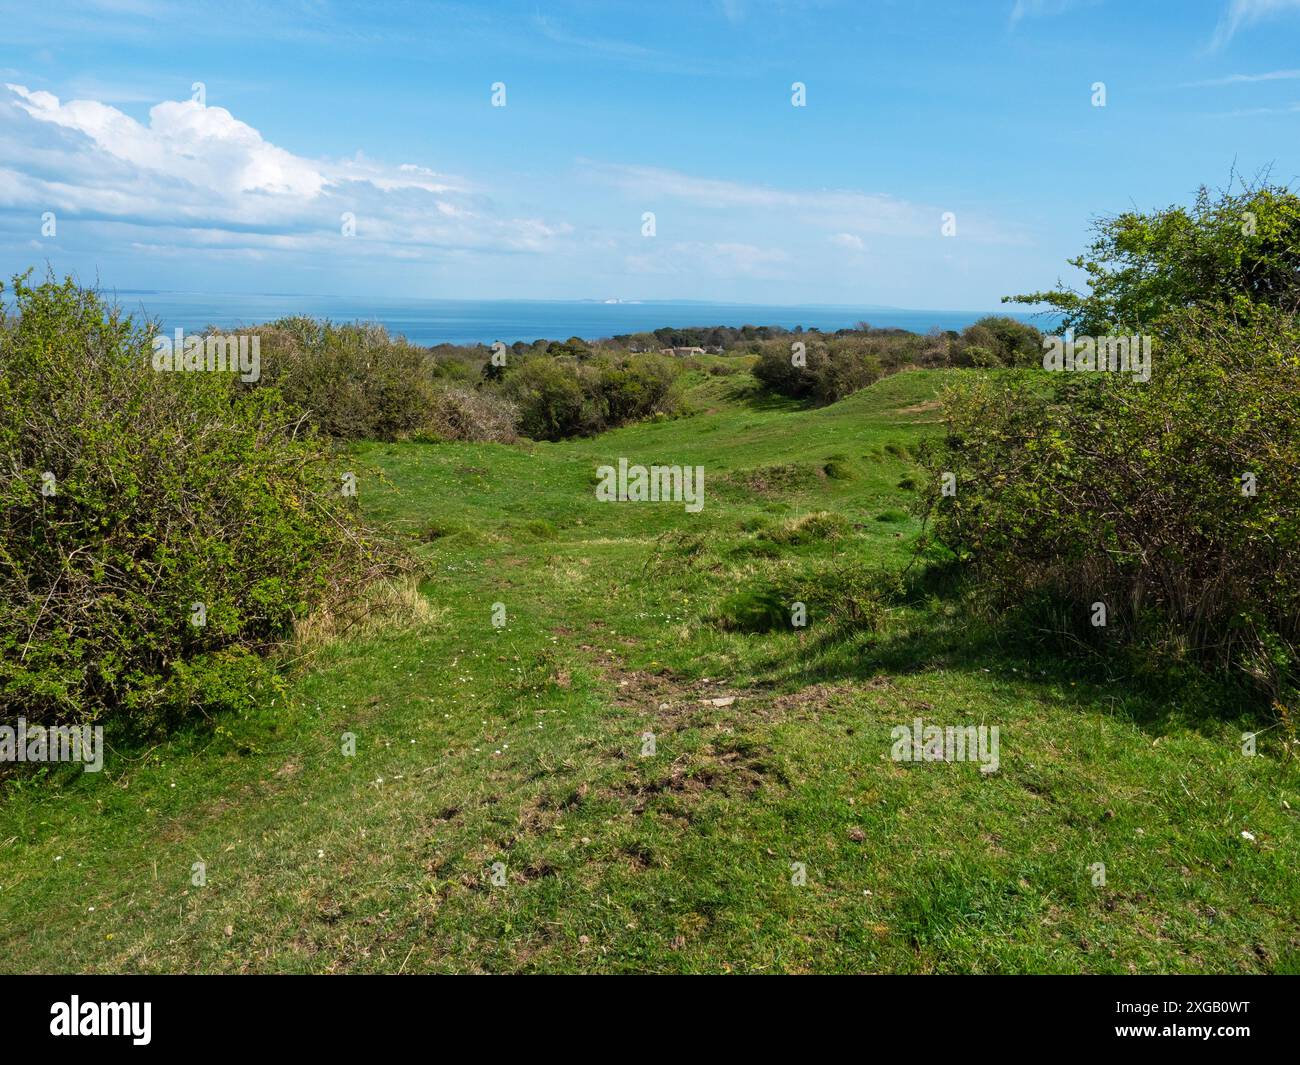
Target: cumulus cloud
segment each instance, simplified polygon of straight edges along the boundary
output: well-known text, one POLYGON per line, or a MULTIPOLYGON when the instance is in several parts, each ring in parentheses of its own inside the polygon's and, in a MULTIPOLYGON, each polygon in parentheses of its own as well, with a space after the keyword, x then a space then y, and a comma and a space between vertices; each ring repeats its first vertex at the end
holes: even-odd
POLYGON ((24 86, 8 84, 6 88, 14 95, 16 107, 35 120, 82 133, 98 150, 142 170, 169 172, 179 165, 187 181, 230 198, 246 192, 263 192, 310 199, 319 195, 327 180, 317 167, 265 141, 257 130, 240 121, 224 108, 204 106, 193 100, 161 102, 152 108, 147 128, 119 110, 96 101, 75 100, 63 105, 56 96, 44 91, 28 91, 24 86))
MULTIPOLYGON (((147 124, 116 108, 94 100, 62 100, 48 92, 7 83, 0 100, 0 207, 55 212, 104 225, 136 230, 138 247, 201 246, 273 252, 327 246, 337 253, 342 213, 355 215, 357 236, 387 245, 385 253, 419 254, 421 249, 465 249, 514 252, 538 251, 571 231, 567 224, 499 216, 484 192, 415 162, 392 166, 357 156, 336 161, 302 157, 266 140, 259 131, 220 107, 207 107, 194 100, 160 102, 149 109, 147 124)), ((364 255, 378 249, 359 240, 354 251, 364 255)))

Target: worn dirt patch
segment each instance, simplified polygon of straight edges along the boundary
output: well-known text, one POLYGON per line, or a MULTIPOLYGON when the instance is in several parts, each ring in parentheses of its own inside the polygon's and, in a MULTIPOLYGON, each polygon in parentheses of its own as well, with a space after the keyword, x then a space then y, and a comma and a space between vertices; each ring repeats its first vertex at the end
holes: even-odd
POLYGON ((822 467, 809 463, 791 463, 757 468, 726 475, 721 480, 728 485, 764 496, 782 492, 808 490, 819 485, 828 478, 822 467))
POLYGON ((706 743, 677 757, 666 769, 661 767, 647 778, 628 750, 610 751, 610 757, 628 763, 628 777, 601 789, 601 795, 619 802, 640 815, 655 796, 668 795, 697 799, 709 794, 752 797, 768 782, 776 758, 770 746, 742 735, 752 725, 769 723, 775 705, 770 693, 728 685, 722 678, 685 678, 668 671, 628 670, 611 652, 586 644, 579 647, 591 657, 616 707, 643 714, 647 730, 655 734, 657 743, 679 732, 698 729, 711 737, 706 743))
POLYGON ((644 712, 650 719, 656 731, 676 731, 682 728, 700 727, 724 720, 723 709, 732 712, 755 708, 766 697, 751 691, 736 690, 717 678, 686 679, 667 671, 629 670, 609 651, 587 644, 580 644, 579 648, 591 657, 610 691, 610 701, 619 708, 644 712), (708 700, 733 699, 724 707, 712 705, 708 700))
POLYGON ((770 712, 774 716, 787 717, 838 709, 846 706, 863 690, 880 691, 892 688, 890 678, 883 676, 872 677, 867 683, 851 682, 814 684, 795 692, 778 695, 772 698, 770 712))
POLYGON ((770 749, 757 745, 745 752, 730 750, 720 753, 709 744, 704 748, 679 757, 664 771, 648 780, 627 779, 610 788, 604 789, 603 794, 627 804, 633 814, 642 814, 657 795, 674 795, 689 798, 701 798, 710 793, 730 797, 752 798, 767 784, 770 771, 770 749))

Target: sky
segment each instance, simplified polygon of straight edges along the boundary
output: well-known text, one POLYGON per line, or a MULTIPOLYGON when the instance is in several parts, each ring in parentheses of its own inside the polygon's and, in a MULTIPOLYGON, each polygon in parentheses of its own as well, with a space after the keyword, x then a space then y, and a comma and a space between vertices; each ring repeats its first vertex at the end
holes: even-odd
POLYGON ((1075 280, 1065 260, 1083 250, 1095 218, 1190 201, 1201 184, 1224 187, 1235 173, 1291 184, 1300 168, 1300 0, 954 0, 493 3, 164 2, 160 0, 0 1, 0 277, 36 266, 111 289, 475 299, 688 299, 785 305, 846 304, 935 309, 994 309, 1002 296, 1075 280))

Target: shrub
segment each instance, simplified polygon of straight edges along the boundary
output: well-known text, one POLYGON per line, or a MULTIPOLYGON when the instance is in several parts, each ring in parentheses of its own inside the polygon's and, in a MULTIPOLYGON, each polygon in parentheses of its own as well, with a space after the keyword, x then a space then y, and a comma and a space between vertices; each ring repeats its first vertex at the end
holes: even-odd
POLYGON ((277 388, 288 402, 307 411, 312 422, 330 436, 346 439, 390 440, 424 427, 437 413, 447 416, 448 400, 437 403, 434 381, 447 371, 437 369, 427 351, 407 343, 404 338, 391 339, 384 327, 373 323, 340 324, 292 316, 250 331, 261 337, 261 386, 277 388))
POLYGON ((1095 222, 1093 241, 1086 252, 1069 262, 1088 277, 1088 292, 1082 293, 1060 286, 1056 290, 1006 297, 1003 302, 1048 304, 1063 314, 1063 326, 1086 336, 1104 335, 1113 331, 1156 333, 1164 315, 1190 306, 1228 307, 1240 312, 1262 303, 1293 314, 1300 310, 1300 197, 1285 188, 1264 183, 1214 195, 1203 186, 1190 209, 1179 205, 1148 213, 1128 212, 1095 222))
POLYGON ((443 385, 434 390, 423 432, 439 440, 510 443, 518 439, 517 427, 520 414, 515 404, 497 393, 458 385, 443 385))
POLYGON ((583 386, 576 365, 561 363, 547 356, 524 358, 506 377, 505 394, 517 405, 520 412, 520 428, 527 436, 542 440, 559 440, 569 436, 595 432, 600 424, 600 413, 597 405, 583 386))
POLYGON ((1041 366, 1042 334, 1037 328, 1006 316, 985 316, 966 328, 950 354, 951 365, 962 367, 1041 366))
POLYGON ((1300 674, 1300 517, 1300 367, 1294 354, 1300 334, 1300 198, 1285 188, 1264 184, 1216 196, 1202 187, 1193 206, 1124 214, 1097 222, 1093 243, 1071 263, 1086 272, 1087 292, 1059 289, 1008 298, 1016 302, 1049 304, 1064 315, 1063 326, 1084 335, 1145 334, 1155 338, 1152 381, 1142 385, 1123 374, 1045 375, 978 385, 949 397, 948 445, 928 462, 933 475, 942 467, 958 474, 958 496, 937 501, 935 533, 973 568, 977 588, 996 602, 1033 602, 1042 614, 1059 609, 1071 638, 1098 645, 1103 631, 1081 621, 1084 605, 1107 604, 1106 641, 1124 640, 1131 662, 1199 660, 1247 673, 1277 701, 1290 697, 1300 674), (1244 474, 1254 475, 1257 495, 1242 493, 1244 474))
POLYGON ((654 415, 675 413, 680 404, 677 383, 680 370, 673 361, 662 356, 649 354, 618 360, 603 358, 597 361, 594 388, 602 409, 603 427, 613 427, 654 415))
POLYGON ((227 373, 159 373, 152 369, 150 333, 69 280, 28 287, 25 276, 14 280, 17 316, 0 318, 0 568, 0 705, 33 721, 98 718, 145 730, 189 713, 239 706, 268 672, 256 657, 290 633, 296 620, 317 604, 344 598, 387 567, 339 490, 342 468, 328 447, 272 389, 241 389, 227 373), (53 474, 53 494, 41 494, 44 473, 53 474), (201 603, 205 625, 191 624, 201 603))
POLYGON ((1007 316, 986 316, 959 333, 933 330, 926 337, 896 329, 873 329, 862 322, 856 330, 843 330, 831 335, 814 332, 787 335, 761 343, 753 374, 768 391, 821 404, 832 403, 874 383, 883 376, 908 367, 931 366, 990 367, 1040 365, 1042 335, 1037 328, 1007 316), (804 365, 795 365, 793 343, 804 344, 804 365))
POLYGON ((1177 643, 1213 665, 1243 669, 1277 698, 1300 674, 1300 366, 1296 354, 1300 330, 1291 316, 1261 306, 1243 317, 1204 307, 1167 315, 1150 382, 1142 384, 1126 374, 1029 375, 972 382, 944 398, 950 426, 945 445, 924 458, 932 480, 926 496, 935 538, 970 564, 979 583, 1007 606, 1043 589, 1068 606, 1067 616, 1086 634, 1093 602, 1107 604, 1106 636, 1177 643), (943 470, 957 474, 957 495, 941 498, 936 481, 943 470), (1257 495, 1243 494, 1243 474, 1253 474, 1257 495))
POLYGON ((507 370, 503 386, 505 394, 518 406, 521 431, 534 439, 557 440, 572 436, 591 434, 636 420, 675 413, 682 404, 677 382, 681 371, 673 361, 657 355, 641 355, 618 358, 603 355, 580 362, 573 359, 558 360, 548 355, 524 357, 507 370))
POLYGON ((870 385, 882 375, 882 366, 870 341, 857 337, 827 339, 816 333, 803 334, 804 366, 794 364, 791 341, 785 339, 769 341, 762 345, 759 359, 752 370, 754 375, 767 389, 792 398, 807 399, 820 404, 829 404, 870 385))

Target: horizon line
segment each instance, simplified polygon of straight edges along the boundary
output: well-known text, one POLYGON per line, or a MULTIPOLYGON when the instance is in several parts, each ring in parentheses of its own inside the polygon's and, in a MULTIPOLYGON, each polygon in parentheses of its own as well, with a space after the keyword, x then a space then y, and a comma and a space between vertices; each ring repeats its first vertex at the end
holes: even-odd
MULTIPOLYGON (((629 306, 663 304, 708 306, 751 307, 758 309, 797 310, 825 309, 896 312, 915 311, 929 313, 972 313, 991 312, 992 308, 931 307, 857 303, 761 303, 739 300, 684 298, 558 297, 443 297, 397 296, 351 296, 334 293, 280 292, 245 292, 97 287, 97 291, 107 295, 168 295, 202 297, 300 298, 345 300, 361 303, 373 301, 440 303, 532 303, 565 304, 581 303, 605 306, 629 306)), ((1041 311, 1021 311, 1029 314, 1046 313, 1041 311)))

